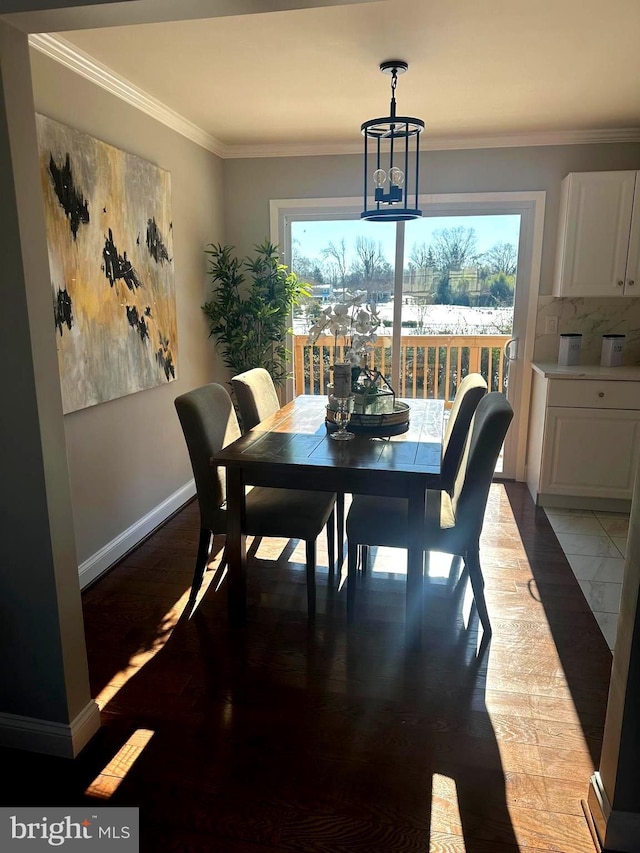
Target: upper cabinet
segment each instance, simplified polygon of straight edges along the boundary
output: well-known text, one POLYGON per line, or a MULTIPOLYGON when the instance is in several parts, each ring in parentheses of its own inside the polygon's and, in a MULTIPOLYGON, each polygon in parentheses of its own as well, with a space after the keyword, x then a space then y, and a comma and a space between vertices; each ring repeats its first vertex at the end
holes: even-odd
POLYGON ((640 296, 640 171, 604 171, 599 172, 571 173, 562 181, 559 233, 553 295, 562 297, 583 296, 640 296))

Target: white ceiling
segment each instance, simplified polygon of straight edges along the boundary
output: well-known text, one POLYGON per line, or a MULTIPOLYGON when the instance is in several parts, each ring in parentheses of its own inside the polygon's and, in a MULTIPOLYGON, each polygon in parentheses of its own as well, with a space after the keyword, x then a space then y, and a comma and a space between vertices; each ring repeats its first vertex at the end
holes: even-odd
POLYGON ((327 151, 349 142, 359 144, 361 121, 389 113, 389 79, 377 70, 381 60, 400 58, 409 62, 409 71, 398 79, 398 113, 422 118, 426 122, 425 142, 468 140, 481 137, 566 131, 605 131, 640 128, 640 0, 399 0, 333 6, 65 32, 64 39, 174 110, 226 146, 279 147, 321 143, 327 151))

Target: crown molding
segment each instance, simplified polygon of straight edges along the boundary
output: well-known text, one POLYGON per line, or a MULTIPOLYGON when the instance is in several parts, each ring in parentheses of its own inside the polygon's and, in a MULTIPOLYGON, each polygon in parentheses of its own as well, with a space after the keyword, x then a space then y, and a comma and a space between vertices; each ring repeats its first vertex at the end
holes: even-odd
POLYGON ((87 79, 204 148, 221 157, 225 156, 224 151, 225 147, 221 142, 181 115, 76 47, 60 36, 48 34, 35 34, 29 36, 29 45, 87 79))
POLYGON ((427 139, 425 145, 420 146, 426 150, 461 150, 475 148, 488 148, 542 146, 555 146, 589 144, 606 144, 626 142, 640 142, 640 127, 636 128, 618 128, 598 130, 577 130, 512 133, 467 137, 435 137, 431 140, 427 139))
POLYGON ((274 143, 256 144, 226 145, 224 157, 228 159, 247 159, 260 158, 322 156, 333 155, 362 154, 362 142, 358 140, 353 142, 301 143, 274 143))
MULTIPOLYGON (((240 144, 225 144, 106 66, 91 57, 60 36, 49 34, 29 35, 30 46, 75 72, 223 159, 243 159, 361 154, 362 146, 359 136, 351 142, 240 144)), ((552 131, 459 137, 453 136, 432 137, 426 132, 421 139, 421 150, 428 151, 547 146, 559 146, 589 144, 640 143, 640 128, 614 128, 602 130, 552 131)))
MULTIPOLYGON (((437 137, 421 136, 420 151, 461 150, 496 148, 579 145, 584 144, 606 144, 627 142, 640 143, 640 128, 621 128, 619 129, 535 132, 518 134, 499 134, 490 136, 448 137, 437 137)), ((249 145, 226 145, 222 156, 226 158, 251 158, 274 157, 313 156, 362 153, 362 143, 358 141, 343 143, 304 143, 249 145)))

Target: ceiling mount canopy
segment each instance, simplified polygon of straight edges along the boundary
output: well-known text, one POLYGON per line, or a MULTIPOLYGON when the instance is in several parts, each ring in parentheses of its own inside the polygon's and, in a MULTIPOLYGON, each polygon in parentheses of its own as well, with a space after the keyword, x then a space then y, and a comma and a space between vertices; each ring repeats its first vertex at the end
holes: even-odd
POLYGON ((408 63, 401 60, 390 60, 381 63, 379 67, 382 72, 391 76, 391 96, 389 116, 364 121, 361 126, 364 142, 364 208, 360 218, 372 221, 400 221, 418 218, 423 214, 418 208, 419 150, 419 135, 424 129, 424 122, 418 118, 396 115, 396 105, 395 94, 398 75, 408 71, 408 63))

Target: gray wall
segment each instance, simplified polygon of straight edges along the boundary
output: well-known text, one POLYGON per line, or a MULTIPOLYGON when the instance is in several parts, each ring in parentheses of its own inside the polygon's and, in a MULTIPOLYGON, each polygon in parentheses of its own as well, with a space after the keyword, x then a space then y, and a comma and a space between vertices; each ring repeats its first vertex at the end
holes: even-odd
POLYGON ((24 736, 32 741, 51 734, 50 728, 36 730, 29 724, 14 729, 6 714, 62 723, 52 738, 62 754, 72 754, 71 732, 63 727, 82 713, 93 720, 91 734, 100 722, 97 707, 91 706, 73 530, 70 490, 65 454, 65 440, 54 331, 51 322, 51 291, 45 287, 49 279, 44 217, 41 199, 27 38, 0 22, 0 219, 4 233, 0 242, 2 305, 0 312, 0 361, 4 365, 2 413, 0 417, 0 657, 0 744, 16 746, 24 736))
MULTIPOLYGON (((640 169, 640 143, 533 147, 423 152, 421 162, 421 193, 435 193, 521 191, 547 191, 542 270, 541 294, 551 294, 561 181, 568 172, 640 169)), ((226 161, 224 171, 226 232, 228 241, 244 253, 269 234, 269 199, 362 196, 362 171, 360 155, 233 160, 226 161)))
POLYGON ((190 480, 192 475, 173 401, 176 395, 203 383, 226 378, 226 372, 214 352, 205 317, 200 308, 208 294, 204 249, 207 243, 224 241, 223 210, 222 161, 207 151, 36 51, 32 51, 32 71, 36 111, 148 160, 171 173, 174 234, 174 258, 178 330, 178 368, 176 381, 67 415, 64 417, 78 559, 81 564, 190 480))

